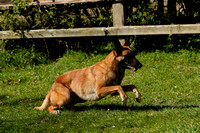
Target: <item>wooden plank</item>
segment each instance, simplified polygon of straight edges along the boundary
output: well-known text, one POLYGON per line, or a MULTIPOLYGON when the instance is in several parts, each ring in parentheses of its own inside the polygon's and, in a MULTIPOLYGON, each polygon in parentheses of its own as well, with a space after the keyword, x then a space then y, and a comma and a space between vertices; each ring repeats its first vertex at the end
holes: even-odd
MULTIPOLYGON (((56 4, 71 3, 77 3, 88 2, 92 2, 105 1, 103 0, 38 0, 41 4, 50 4, 48 3, 52 4, 56 4)), ((0 0, 0 5, 6 5, 11 4, 12 6, 12 4, 11 0, 0 0)), ((31 0, 30 4, 32 4, 36 3, 37 0, 32 0, 31 0)))
POLYGON ((124 8, 122 4, 123 3, 115 3, 112 5, 113 17, 113 26, 116 27, 120 27, 124 25, 124 8))
POLYGON ((116 36, 120 37, 124 36, 141 35, 158 35, 177 34, 200 34, 200 24, 187 24, 185 25, 161 25, 141 26, 132 26, 112 27, 102 27, 88 28, 84 28, 64 29, 53 29, 47 30, 43 29, 37 30, 23 31, 23 35, 21 31, 14 32, 12 31, 0 31, 0 39, 11 39, 30 38, 53 38, 72 37, 90 37, 109 36, 116 36))
MULTIPOLYGON (((117 1, 117 2, 112 4, 112 8, 113 20, 113 26, 115 27, 119 27, 124 26, 124 8, 123 4, 119 1, 117 1)), ((125 41, 124 39, 119 39, 119 40, 122 45, 126 42, 125 41)))
MULTIPOLYGON (((43 5, 47 5, 51 4, 49 5, 55 4, 59 4, 74 3, 82 3, 93 2, 104 1, 102 0, 39 0, 40 4, 43 5)), ((34 3, 35 5, 35 2, 31 2, 34 3)))
MULTIPOLYGON (((42 5, 46 5, 61 4, 65 4, 80 3, 84 3, 82 2, 86 3, 91 2, 95 2, 106 1, 104 2, 115 1, 113 0, 39 0, 41 6, 42 5)), ((11 0, 0 0, 0 10, 4 10, 11 9, 13 6, 11 2, 11 0)), ((37 2, 34 2, 37 0, 33 1, 35 0, 31 0, 30 4, 28 5, 37 5, 37 2)))

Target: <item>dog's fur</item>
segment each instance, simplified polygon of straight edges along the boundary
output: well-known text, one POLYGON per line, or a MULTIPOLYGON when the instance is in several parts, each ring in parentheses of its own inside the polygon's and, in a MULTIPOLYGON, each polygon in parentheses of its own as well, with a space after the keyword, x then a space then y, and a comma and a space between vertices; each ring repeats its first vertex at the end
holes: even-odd
POLYGON ((135 93, 137 102, 140 102, 140 98, 141 96, 139 92, 134 85, 120 86, 122 80, 124 76, 125 69, 129 69, 135 72, 137 69, 142 67, 142 64, 136 59, 132 49, 128 46, 131 44, 127 40, 123 47, 117 39, 115 42, 115 49, 103 60, 99 62, 92 66, 67 72, 57 78, 48 94, 47 94, 45 99, 40 107, 35 107, 35 109, 42 110, 48 107, 49 112, 57 114, 60 111, 55 109, 61 106, 66 106, 64 107, 72 106, 77 103, 80 103, 89 100, 98 100, 110 94, 114 94, 119 93, 122 101, 122 104, 126 105, 127 99, 128 98, 125 92, 129 91, 133 91, 135 93))

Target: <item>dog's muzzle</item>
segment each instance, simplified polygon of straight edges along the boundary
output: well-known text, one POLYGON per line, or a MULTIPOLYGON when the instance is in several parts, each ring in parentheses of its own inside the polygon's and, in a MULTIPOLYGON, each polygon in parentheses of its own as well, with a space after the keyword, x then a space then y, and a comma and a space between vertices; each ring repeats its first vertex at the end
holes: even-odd
POLYGON ((142 67, 142 64, 140 63, 134 64, 136 63, 132 64, 134 63, 130 64, 126 62, 125 61, 125 65, 126 69, 129 69, 133 71, 138 71, 136 70, 142 67))

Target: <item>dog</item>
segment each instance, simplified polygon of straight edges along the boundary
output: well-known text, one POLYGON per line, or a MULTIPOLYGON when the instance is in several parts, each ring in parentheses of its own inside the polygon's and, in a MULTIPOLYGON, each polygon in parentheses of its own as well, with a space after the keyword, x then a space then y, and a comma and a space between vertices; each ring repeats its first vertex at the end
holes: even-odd
POLYGON ((38 110, 42 110, 48 107, 49 112, 56 114, 61 113, 57 108, 62 106, 66 107, 70 107, 78 103, 81 103, 90 100, 99 100, 110 94, 119 94, 123 105, 126 105, 127 101, 127 96, 125 92, 133 91, 136 97, 136 101, 140 103, 141 95, 137 89, 134 85, 120 86, 120 85, 125 73, 125 69, 129 69, 135 71, 143 66, 136 58, 133 51, 130 47, 130 42, 129 44, 128 38, 123 46, 120 43, 117 38, 114 42, 115 48, 105 59, 91 66, 67 72, 57 78, 52 86, 52 89, 49 91, 40 107, 34 107, 38 110))

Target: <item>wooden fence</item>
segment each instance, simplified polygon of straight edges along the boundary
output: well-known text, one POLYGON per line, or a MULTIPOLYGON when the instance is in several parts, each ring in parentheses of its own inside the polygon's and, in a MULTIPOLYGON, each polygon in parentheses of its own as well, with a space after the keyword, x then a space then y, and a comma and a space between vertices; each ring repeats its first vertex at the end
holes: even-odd
MULTIPOLYGON (((154 35, 175 34, 199 34, 200 32, 200 24, 196 24, 174 25, 161 25, 139 26, 124 26, 124 8, 122 2, 119 0, 66 0, 58 0, 54 3, 51 1, 53 0, 41 0, 41 4, 45 4, 45 1, 49 4, 77 3, 82 2, 86 2, 111 1, 113 2, 112 6, 113 20, 113 27, 102 27, 84 28, 62 29, 52 29, 48 30, 42 29, 36 30, 12 31, 0 31, 0 39, 10 39, 31 38, 52 38, 71 37, 88 37, 109 36, 117 36, 119 37, 137 35, 154 35)), ((10 7, 13 5, 6 5, 10 7)), ((4 7, 6 7, 5 4, 4 7)), ((30 3, 33 4, 35 3, 30 3)))
POLYGON ((141 35, 157 35, 176 34, 199 34, 200 32, 200 24, 189 24, 187 25, 165 25, 145 26, 128 26, 114 27, 110 27, 90 28, 84 28, 64 29, 52 29, 48 30, 42 29, 38 30, 22 31, 14 31, 16 32, 10 31, 0 31, 0 38, 3 39, 11 39, 30 38, 54 38, 73 37, 91 37, 108 36, 113 37, 111 36, 116 36, 120 37, 124 36, 141 35))

